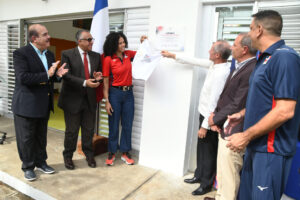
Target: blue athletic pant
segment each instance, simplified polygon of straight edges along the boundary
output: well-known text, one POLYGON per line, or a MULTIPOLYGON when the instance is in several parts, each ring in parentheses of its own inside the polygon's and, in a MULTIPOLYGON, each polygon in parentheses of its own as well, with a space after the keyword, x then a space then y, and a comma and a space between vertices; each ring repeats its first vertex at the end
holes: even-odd
POLYGON ((252 151, 247 149, 245 154, 243 167, 241 177, 239 196, 239 200, 280 200, 285 188, 287 181, 292 161, 292 156, 284 156, 272 153, 264 153, 252 151))

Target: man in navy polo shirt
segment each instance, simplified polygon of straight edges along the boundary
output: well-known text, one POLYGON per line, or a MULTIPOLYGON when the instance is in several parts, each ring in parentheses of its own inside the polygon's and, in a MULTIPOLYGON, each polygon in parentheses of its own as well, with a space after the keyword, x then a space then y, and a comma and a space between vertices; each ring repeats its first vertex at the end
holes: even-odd
POLYGON ((253 47, 262 52, 249 81, 249 90, 247 99, 246 108, 239 112, 228 117, 230 121, 228 125, 233 126, 244 117, 244 132, 235 134, 227 138, 228 142, 227 147, 234 151, 240 152, 247 146, 241 178, 240 191, 240 199, 244 200, 251 199, 280 199, 287 181, 288 176, 293 156, 296 151, 297 138, 300 121, 300 107, 299 103, 300 99, 300 57, 293 49, 285 45, 285 42, 280 38, 282 29, 282 18, 278 12, 270 10, 265 10, 252 15, 253 19, 250 28, 249 34, 251 38, 253 47))

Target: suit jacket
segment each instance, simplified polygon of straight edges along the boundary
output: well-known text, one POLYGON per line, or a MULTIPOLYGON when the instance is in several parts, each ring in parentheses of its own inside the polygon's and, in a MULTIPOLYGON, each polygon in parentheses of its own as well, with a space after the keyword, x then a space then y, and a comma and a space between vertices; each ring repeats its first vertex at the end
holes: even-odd
MULTIPOLYGON (((95 112, 97 103, 96 100, 96 88, 83 87, 84 79, 85 81, 85 76, 84 65, 79 52, 78 47, 75 48, 63 51, 62 56, 61 63, 67 63, 66 68, 70 69, 67 74, 63 76, 63 80, 61 93, 58 102, 58 106, 64 110, 70 113, 78 113, 80 110, 82 102, 87 94, 89 105, 91 112, 95 112)), ((91 51, 88 54, 91 68, 90 73, 91 79, 94 71, 102 71, 102 68, 100 54, 95 52, 91 51)))
MULTIPOLYGON (((215 115, 213 119, 214 123, 220 127, 222 127, 226 120, 227 120, 227 116, 232 114, 238 112, 244 108, 245 108, 246 104, 247 97, 249 84, 249 78, 256 64, 256 59, 249 60, 232 78, 233 70, 230 74, 227 79, 222 92, 220 96, 216 107, 214 113, 215 115)), ((234 127, 231 133, 241 132, 243 129, 243 122, 234 127)), ((223 137, 225 136, 222 130, 221 136, 223 137)))
MULTIPOLYGON (((18 49, 13 52, 13 59, 15 74, 15 88, 13 96, 12 105, 12 109, 14 114, 26 117, 35 118, 47 118, 49 114, 49 110, 53 110, 53 90, 55 75, 49 79, 47 73, 41 60, 32 46, 29 44, 25 46, 18 49)), ((52 64, 55 60, 53 53, 47 50, 46 56, 49 68, 52 64)))

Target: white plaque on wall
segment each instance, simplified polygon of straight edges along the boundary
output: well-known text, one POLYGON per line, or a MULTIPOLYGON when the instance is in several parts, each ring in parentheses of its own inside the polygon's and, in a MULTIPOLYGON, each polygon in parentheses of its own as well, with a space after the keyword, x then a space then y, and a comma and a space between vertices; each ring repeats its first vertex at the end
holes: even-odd
POLYGON ((160 50, 177 51, 184 51, 184 28, 182 27, 175 27, 157 26, 156 29, 156 48, 160 50))

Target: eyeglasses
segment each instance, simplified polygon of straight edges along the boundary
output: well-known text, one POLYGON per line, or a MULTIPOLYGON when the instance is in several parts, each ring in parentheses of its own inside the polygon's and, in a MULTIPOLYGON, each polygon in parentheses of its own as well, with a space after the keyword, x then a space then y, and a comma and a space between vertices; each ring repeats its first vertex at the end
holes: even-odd
POLYGON ((94 38, 89 38, 85 39, 79 39, 81 40, 85 40, 89 42, 91 42, 95 40, 94 38))

